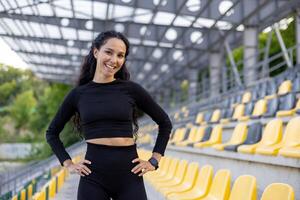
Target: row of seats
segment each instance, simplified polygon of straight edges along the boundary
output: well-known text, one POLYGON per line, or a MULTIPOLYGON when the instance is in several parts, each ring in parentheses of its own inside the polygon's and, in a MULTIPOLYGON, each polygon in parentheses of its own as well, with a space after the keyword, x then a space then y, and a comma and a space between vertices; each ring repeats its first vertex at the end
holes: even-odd
POLYGON ((250 102, 243 104, 236 105, 235 108, 217 109, 212 112, 207 111, 206 113, 200 112, 198 113, 195 120, 195 124, 201 125, 208 124, 212 124, 220 122, 224 124, 234 121, 246 121, 250 119, 257 119, 262 117, 266 118, 278 116, 276 117, 283 117, 292 116, 296 114, 300 114, 300 97, 296 103, 296 98, 294 94, 290 93, 283 96, 278 97, 267 100, 265 99, 261 99, 256 102, 250 102))
MULTIPOLYGON (((220 114, 221 118, 228 118, 232 117, 233 121, 237 119, 233 117, 233 113, 238 105, 240 107, 236 110, 245 110, 241 112, 246 112, 247 115, 251 115, 254 105, 259 102, 261 107, 267 107, 266 113, 265 117, 271 117, 275 115, 278 110, 292 110, 295 106, 296 97, 300 92, 300 73, 295 73, 295 76, 286 76, 290 79, 282 78, 277 80, 275 79, 271 79, 257 84, 253 87, 249 88, 245 91, 234 94, 228 97, 223 97, 219 99, 220 103, 217 107, 221 108, 220 114), (282 81, 278 87, 277 86, 276 82, 280 82, 278 81, 282 81)), ((174 117, 174 121, 177 122, 185 119, 189 117, 194 115, 195 108, 188 108, 184 105, 179 111, 175 112, 174 117)), ((202 118, 207 122, 214 121, 209 119, 213 117, 213 111, 208 110, 202 118)), ((293 111, 286 113, 283 114, 291 115, 293 111)))
POLYGON ((222 107, 230 107, 236 105, 236 104, 247 103, 251 101, 255 101, 259 99, 268 99, 283 95, 290 93, 295 93, 295 94, 300 92, 300 75, 293 80, 286 80, 284 81, 277 87, 275 82, 272 78, 270 81, 266 82, 267 81, 258 84, 251 88, 247 91, 240 94, 237 94, 225 99, 222 103, 222 107))
MULTIPOLYGON (((188 163, 188 160, 180 160, 176 158, 167 157, 163 157, 160 163, 160 168, 156 171, 145 174, 145 179, 159 192, 168 200, 214 200, 253 200, 257 199, 257 181, 255 177, 250 175, 242 175, 237 178, 231 189, 231 179, 232 179, 230 170, 226 169, 220 169, 214 174, 212 165, 205 165, 200 168, 197 162, 188 163)), ((273 183, 266 187, 261 197, 261 200, 294 200, 294 190, 290 185, 283 183, 273 183)), ((142 158, 146 159, 151 156, 151 152, 144 150, 139 150, 139 154, 142 158)))
POLYGON ((238 123, 235 127, 229 141, 222 143, 222 132, 223 128, 221 124, 216 124, 213 128, 210 126, 199 126, 189 125, 186 127, 177 128, 171 136, 168 144, 179 146, 189 146, 197 148, 211 147, 220 150, 237 151, 243 153, 255 154, 254 153, 269 155, 277 155, 277 154, 288 157, 300 158, 300 116, 290 119, 286 126, 284 133, 283 132, 283 121, 279 118, 274 118, 267 123, 264 130, 260 122, 250 123, 248 124, 244 122, 238 123))

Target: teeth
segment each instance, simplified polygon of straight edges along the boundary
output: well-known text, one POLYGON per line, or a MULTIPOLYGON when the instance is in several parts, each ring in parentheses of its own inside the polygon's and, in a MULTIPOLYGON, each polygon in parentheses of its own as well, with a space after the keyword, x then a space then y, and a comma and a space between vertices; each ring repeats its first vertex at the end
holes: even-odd
POLYGON ((109 65, 106 65, 107 67, 111 69, 115 69, 116 68, 109 65))

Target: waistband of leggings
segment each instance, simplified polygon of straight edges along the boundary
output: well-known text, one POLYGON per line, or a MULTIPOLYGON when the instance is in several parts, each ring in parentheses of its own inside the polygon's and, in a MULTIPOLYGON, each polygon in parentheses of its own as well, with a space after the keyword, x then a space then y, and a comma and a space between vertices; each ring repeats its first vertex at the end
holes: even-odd
POLYGON ((115 150, 120 149, 124 150, 128 149, 129 150, 136 149, 136 143, 132 144, 133 145, 119 146, 111 145, 97 144, 86 142, 87 144, 88 149, 89 147, 93 148, 102 149, 106 149, 108 150, 113 149, 117 149, 115 150))

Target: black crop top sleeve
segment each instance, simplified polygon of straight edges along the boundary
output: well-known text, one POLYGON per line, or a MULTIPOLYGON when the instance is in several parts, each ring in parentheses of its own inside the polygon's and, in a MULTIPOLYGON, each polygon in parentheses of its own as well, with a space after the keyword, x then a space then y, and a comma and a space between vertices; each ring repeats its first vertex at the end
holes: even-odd
POLYGON ((68 159, 71 159, 70 155, 67 152, 62 142, 59 137, 60 132, 62 131, 65 125, 70 119, 74 114, 76 110, 75 101, 76 103, 76 93, 75 88, 74 88, 66 95, 63 102, 60 106, 55 116, 51 122, 46 132, 46 139, 52 150, 59 160, 60 163, 63 167, 63 162, 68 159))
POLYGON ((172 127, 172 124, 169 117, 165 111, 157 104, 146 90, 138 84, 134 83, 132 88, 136 91, 133 92, 135 97, 136 103, 137 106, 148 115, 152 118, 153 122, 154 120, 158 126, 158 134, 153 151, 153 152, 157 152, 161 154, 163 156, 169 139, 172 127))

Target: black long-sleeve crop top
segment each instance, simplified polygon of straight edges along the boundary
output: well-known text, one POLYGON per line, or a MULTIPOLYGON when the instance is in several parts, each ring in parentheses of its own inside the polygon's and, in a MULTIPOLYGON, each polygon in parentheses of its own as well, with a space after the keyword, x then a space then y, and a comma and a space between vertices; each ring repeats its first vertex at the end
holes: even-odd
POLYGON ((145 89, 135 82, 117 79, 107 83, 98 83, 91 81, 84 85, 73 88, 67 95, 49 126, 46 132, 46 139, 50 146, 62 165, 65 160, 71 159, 59 137, 59 135, 65 125, 76 112, 78 112, 81 120, 81 125, 85 139, 101 138, 106 137, 133 137, 132 113, 134 106, 136 106, 150 116, 158 125, 158 134, 153 152, 157 152, 163 155, 167 145, 172 127, 171 121, 168 116, 164 111, 152 98, 145 89))

